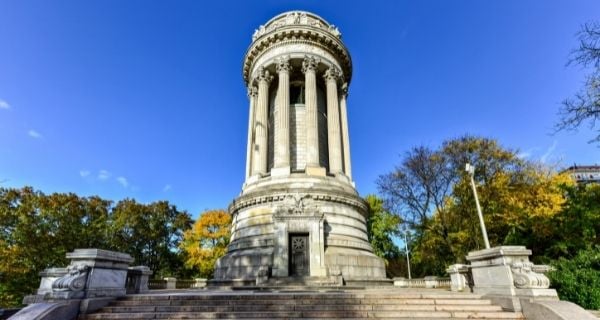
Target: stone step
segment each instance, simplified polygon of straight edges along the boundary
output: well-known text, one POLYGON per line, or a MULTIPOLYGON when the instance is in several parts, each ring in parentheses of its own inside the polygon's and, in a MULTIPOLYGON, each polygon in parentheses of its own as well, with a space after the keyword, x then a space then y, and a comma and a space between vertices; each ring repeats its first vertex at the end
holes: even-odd
POLYGON ((479 295, 460 293, 443 293, 431 294, 409 293, 396 293, 390 294, 386 293, 378 294, 362 294, 350 293, 341 291, 337 292, 322 292, 306 293, 288 292, 284 291, 277 293, 266 293, 255 292, 251 294, 246 293, 242 294, 219 294, 215 295, 207 294, 201 294, 205 292, 200 291, 199 293, 192 293, 172 295, 167 294, 153 295, 131 295, 124 298, 127 300, 275 300, 302 299, 317 299, 317 300, 342 298, 351 299, 451 299, 462 299, 477 300, 483 297, 479 295))
POLYGON ((490 305, 388 305, 372 305, 368 304, 364 305, 347 305, 343 304, 335 305, 299 305, 289 304, 251 305, 238 305, 208 306, 203 305, 185 306, 111 306, 103 308, 101 312, 112 313, 131 313, 136 312, 140 313, 159 312, 222 312, 245 311, 468 311, 491 312, 498 312, 502 311, 501 307, 490 305))
POLYGON ((433 319, 524 319, 521 313, 503 312, 501 307, 492 304, 490 300, 484 299, 477 295, 442 292, 349 292, 267 293, 245 292, 233 293, 224 292, 208 293, 183 293, 131 295, 112 303, 97 313, 80 317, 81 320, 104 319, 283 319, 364 319, 368 318, 397 319, 416 319, 420 320, 433 319))
POLYGON ((452 299, 454 300, 442 299, 437 300, 431 299, 345 299, 324 299, 320 300, 314 299, 307 299, 269 300, 194 300, 190 299, 186 300, 120 300, 115 302, 112 306, 170 306, 202 305, 207 306, 246 305, 270 305, 274 304, 285 305, 344 305, 348 304, 357 305, 450 305, 473 306, 487 306, 491 305, 491 301, 487 299, 476 300, 470 299, 452 299))
POLYGON ((86 320, 99 319, 204 319, 276 319, 280 318, 287 319, 291 318, 306 319, 347 319, 354 318, 358 319, 371 318, 419 319, 510 319, 519 320, 524 319, 521 313, 505 312, 436 312, 414 311, 379 312, 357 311, 305 311, 301 312, 223 312, 201 313, 190 312, 180 313, 127 313, 105 314, 96 314, 88 315, 82 318, 86 320))

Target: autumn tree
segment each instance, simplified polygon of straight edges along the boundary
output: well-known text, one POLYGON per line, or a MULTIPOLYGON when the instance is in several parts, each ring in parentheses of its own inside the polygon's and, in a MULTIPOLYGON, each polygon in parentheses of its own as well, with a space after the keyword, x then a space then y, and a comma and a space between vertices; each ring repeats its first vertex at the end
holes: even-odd
POLYGON ((472 136, 465 136, 445 141, 437 150, 418 146, 406 154, 400 165, 393 171, 379 178, 378 187, 391 211, 400 213, 415 233, 414 246, 412 251, 416 274, 443 274, 447 264, 463 261, 468 251, 484 248, 469 177, 464 170, 465 163, 470 163, 476 167, 474 175, 491 245, 517 244, 530 246, 536 252, 544 251, 548 240, 553 236, 551 221, 561 211, 565 201, 564 192, 561 186, 572 183, 567 175, 559 175, 539 165, 519 158, 516 151, 505 148, 492 139, 472 136))
MULTIPOLYGON (((587 122, 592 130, 600 118, 600 23, 596 22, 590 22, 582 25, 582 30, 578 33, 579 47, 572 51, 570 60, 568 64, 574 64, 586 69, 590 72, 586 76, 583 88, 572 97, 564 100, 559 113, 560 119, 556 126, 558 130, 566 129, 571 130, 576 129, 587 122)), ((592 141, 600 144, 600 131, 596 130, 599 132, 592 141)))
POLYGON ((191 229, 185 231, 183 240, 181 247, 186 253, 186 258, 185 265, 189 268, 196 269, 201 277, 208 278, 212 278, 214 267, 216 260, 225 254, 230 237, 231 219, 231 215, 223 210, 210 210, 201 214, 200 218, 196 221, 191 229))

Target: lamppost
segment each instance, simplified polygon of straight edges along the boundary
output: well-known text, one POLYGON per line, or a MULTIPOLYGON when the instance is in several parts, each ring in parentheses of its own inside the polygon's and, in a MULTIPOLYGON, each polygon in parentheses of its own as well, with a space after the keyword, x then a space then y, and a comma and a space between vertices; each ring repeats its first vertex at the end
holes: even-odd
POLYGON ((469 174, 472 188, 476 204, 476 206, 479 218, 481 229, 484 239, 486 249, 490 248, 488 237, 485 225, 482 214, 475 183, 474 178, 474 173, 475 167, 467 163, 465 167, 466 172, 469 174))
POLYGON ((409 281, 411 278, 411 274, 410 261, 408 248, 407 231, 408 233, 407 228, 404 228, 405 246, 406 258, 407 260, 408 276, 409 281))

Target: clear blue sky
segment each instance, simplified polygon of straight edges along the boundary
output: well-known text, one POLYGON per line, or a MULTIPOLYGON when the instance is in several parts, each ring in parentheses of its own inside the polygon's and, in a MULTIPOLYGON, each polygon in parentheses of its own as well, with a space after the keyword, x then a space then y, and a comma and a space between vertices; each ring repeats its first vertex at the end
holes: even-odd
POLYGON ((600 19, 600 0, 546 1, 234 1, 140 1, 121 0, 55 1, 0 0, 0 186, 17 187, 29 185, 46 192, 72 192, 118 200, 129 196, 143 202, 166 199, 195 216, 206 208, 225 208, 240 191, 244 177, 248 106, 241 70, 242 59, 255 28, 277 14, 292 9, 312 11, 339 27, 353 58, 354 72, 348 100, 353 173, 360 194, 376 192, 375 178, 391 170, 406 150, 421 143, 435 148, 446 139, 469 133, 498 139, 504 146, 519 149, 524 157, 563 165, 600 163, 600 147, 586 143, 596 135, 585 126, 577 133, 563 132, 551 135, 560 101, 576 92, 583 82, 583 69, 565 66, 570 50, 577 46, 575 35, 583 22, 600 19))

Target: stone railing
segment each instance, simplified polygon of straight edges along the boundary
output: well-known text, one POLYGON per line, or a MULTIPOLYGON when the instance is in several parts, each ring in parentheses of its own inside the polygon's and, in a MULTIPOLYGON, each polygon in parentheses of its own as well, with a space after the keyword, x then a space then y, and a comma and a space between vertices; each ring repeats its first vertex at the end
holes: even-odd
POLYGON ((405 288, 450 288, 451 283, 450 278, 440 278, 433 276, 426 276, 428 277, 413 279, 407 279, 402 277, 398 277, 394 278, 394 286, 405 288))
POLYGON ((167 277, 163 279, 152 279, 148 281, 148 286, 150 290, 184 289, 201 288, 205 288, 208 280, 203 278, 189 279, 179 279, 172 277, 167 277))

